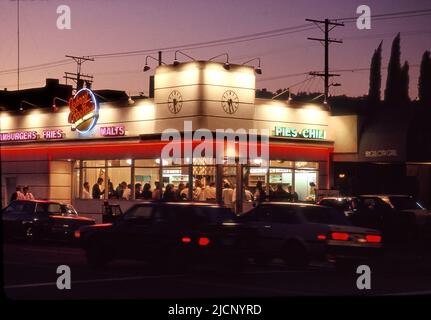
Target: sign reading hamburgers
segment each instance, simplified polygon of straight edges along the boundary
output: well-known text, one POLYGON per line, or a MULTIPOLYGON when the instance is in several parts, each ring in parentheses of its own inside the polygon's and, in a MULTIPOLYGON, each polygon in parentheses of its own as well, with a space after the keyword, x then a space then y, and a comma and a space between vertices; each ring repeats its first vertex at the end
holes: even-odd
POLYGON ((71 130, 75 130, 82 134, 90 132, 94 127, 97 121, 99 114, 99 106, 95 97, 94 93, 90 90, 86 88, 82 88, 73 97, 69 99, 69 105, 70 111, 68 119, 68 122, 72 124, 71 130))

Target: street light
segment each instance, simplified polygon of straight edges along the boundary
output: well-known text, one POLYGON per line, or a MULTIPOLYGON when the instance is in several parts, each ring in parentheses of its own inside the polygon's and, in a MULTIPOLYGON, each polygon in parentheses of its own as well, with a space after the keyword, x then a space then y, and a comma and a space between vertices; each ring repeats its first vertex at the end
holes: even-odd
POLYGON ((38 106, 30 102, 23 100, 21 101, 20 102, 20 106, 19 110, 22 111, 24 111, 23 104, 27 104, 33 107, 39 108, 41 106, 38 106))
POLYGON ((209 59, 208 61, 212 61, 212 60, 221 56, 226 56, 226 62, 224 63, 224 67, 227 71, 228 70, 230 69, 229 56, 227 53, 224 53, 220 54, 209 59))
POLYGON ((150 55, 147 55, 145 59, 145 65, 143 69, 143 72, 145 72, 151 69, 149 65, 148 67, 148 58, 150 58, 162 64, 166 65, 165 63, 154 57, 150 55))
POLYGON ((189 55, 185 53, 180 50, 176 50, 174 54, 174 58, 173 65, 175 66, 179 65, 180 62, 177 59, 177 53, 180 53, 186 57, 194 61, 196 61, 196 59, 195 59, 189 55))
POLYGON ((256 68, 254 68, 256 73, 257 74, 261 75, 262 74, 261 63, 261 59, 258 57, 251 59, 241 64, 244 65, 254 60, 258 60, 258 67, 256 68))

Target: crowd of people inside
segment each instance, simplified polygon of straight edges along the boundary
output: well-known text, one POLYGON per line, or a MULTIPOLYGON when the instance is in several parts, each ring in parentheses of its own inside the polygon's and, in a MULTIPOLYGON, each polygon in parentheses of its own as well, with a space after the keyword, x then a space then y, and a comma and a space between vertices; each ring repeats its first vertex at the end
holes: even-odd
MULTIPOLYGON (((132 194, 134 189, 134 199, 141 200, 184 201, 190 200, 197 201, 216 201, 216 186, 215 182, 208 183, 204 186, 201 180, 196 179, 190 191, 190 183, 180 183, 176 186, 171 183, 161 186, 159 181, 154 182, 153 188, 150 183, 137 183, 133 186, 123 181, 114 189, 112 182, 108 179, 108 199, 116 199, 129 200, 133 199, 132 194)), ((282 184, 278 184, 274 187, 265 188, 262 181, 258 181, 253 192, 244 187, 243 192, 243 201, 248 202, 279 201, 295 202, 299 201, 298 193, 294 191, 293 186, 287 183, 286 187, 282 184)), ((234 210, 237 196, 236 188, 234 184, 225 179, 223 182, 223 188, 221 193, 221 197, 224 205, 234 210)), ((101 199, 106 190, 102 190, 103 182, 103 178, 98 178, 97 182, 94 184, 90 194, 90 186, 88 182, 83 183, 82 199, 101 199)), ((310 183, 310 190, 314 193, 316 187, 314 183, 310 183)))

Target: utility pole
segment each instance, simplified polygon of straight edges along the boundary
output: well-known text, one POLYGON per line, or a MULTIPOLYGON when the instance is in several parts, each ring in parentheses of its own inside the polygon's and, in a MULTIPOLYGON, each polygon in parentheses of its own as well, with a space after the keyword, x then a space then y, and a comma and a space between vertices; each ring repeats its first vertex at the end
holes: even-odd
MULTIPOLYGON (((315 23, 324 33, 324 39, 318 38, 307 38, 310 40, 317 41, 321 42, 324 46, 325 51, 324 58, 324 73, 318 72, 311 72, 308 74, 315 76, 319 76, 324 77, 324 102, 326 105, 329 94, 329 86, 330 88, 329 79, 330 77, 341 76, 338 74, 333 74, 329 73, 329 43, 341 43, 343 41, 329 38, 329 32, 338 26, 344 26, 344 24, 332 21, 328 19, 323 20, 306 19, 306 21, 315 23), (323 24, 324 28, 323 30, 321 26, 323 24)), ((339 84, 335 84, 333 85, 339 86, 339 84)))
POLYGON ((77 64, 77 72, 75 73, 65 72, 65 76, 63 77, 66 79, 66 83, 67 85, 67 80, 71 80, 75 81, 76 85, 75 91, 76 90, 77 91, 84 87, 83 86, 84 82, 85 82, 87 88, 90 88, 93 81, 93 76, 82 74, 81 73, 81 68, 82 64, 86 61, 94 61, 94 58, 93 58, 86 56, 80 56, 82 57, 66 55, 66 57, 73 59, 77 64))

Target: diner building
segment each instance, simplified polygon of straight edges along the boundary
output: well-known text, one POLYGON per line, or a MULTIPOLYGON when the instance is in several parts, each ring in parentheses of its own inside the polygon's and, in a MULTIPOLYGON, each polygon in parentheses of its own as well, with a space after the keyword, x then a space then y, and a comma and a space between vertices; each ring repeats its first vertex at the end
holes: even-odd
MULTIPOLYGON (((156 182, 162 181, 164 186, 171 184, 176 188, 187 185, 204 189, 215 186, 215 194, 210 198, 195 199, 192 187, 188 188, 187 199, 193 201, 203 200, 223 203, 223 190, 227 184, 234 189, 241 203, 245 201, 244 190, 254 191, 259 180, 268 191, 278 185, 292 186, 302 201, 315 197, 311 182, 322 193, 333 188, 333 157, 358 153, 357 116, 353 114, 333 116, 326 105, 313 103, 295 103, 291 101, 255 98, 256 70, 250 66, 217 63, 212 61, 193 61, 172 65, 164 65, 156 68, 149 97, 128 98, 126 94, 108 99, 99 91, 83 88, 68 99, 54 99, 53 104, 39 107, 23 105, 19 108, 1 108, 1 194, 3 206, 7 204, 17 185, 28 185, 35 198, 56 200, 71 203, 83 214, 99 213, 104 200, 114 199, 113 191, 124 181, 131 190, 127 199, 115 199, 125 209, 136 201, 135 187, 148 184, 153 192, 156 182), (232 130, 239 136, 234 148, 225 148, 226 163, 217 163, 215 155, 199 154, 201 156, 161 159, 161 151, 170 141, 161 139, 166 129, 179 132, 182 151, 188 145, 197 148, 202 142, 202 137, 188 138, 199 129, 207 129, 216 136, 217 130, 232 130), (246 162, 238 160, 238 144, 246 143, 248 149, 257 145, 258 155, 266 139, 262 135, 265 129, 269 134, 268 143, 269 161, 247 153, 246 162), (92 189, 99 179, 102 193, 98 199, 92 199, 92 189), (257 141, 252 140, 249 133, 254 129, 257 133, 257 141), (90 200, 85 190, 84 183, 89 185, 90 200), (234 162, 227 161, 230 156, 234 162), (245 134, 245 140, 239 139, 245 134)), ((238 204, 236 210, 244 211, 244 205, 238 204)))

